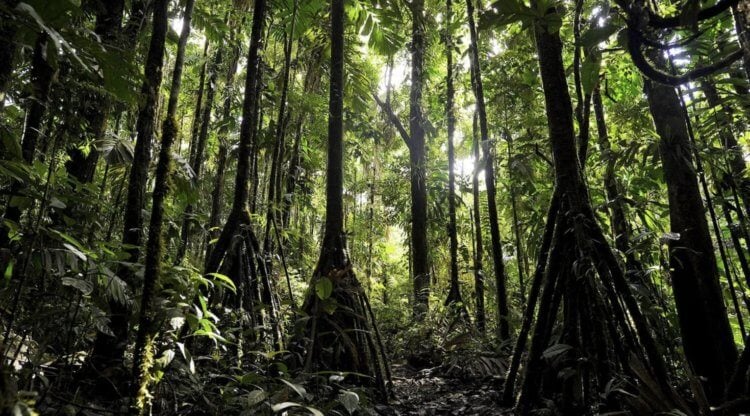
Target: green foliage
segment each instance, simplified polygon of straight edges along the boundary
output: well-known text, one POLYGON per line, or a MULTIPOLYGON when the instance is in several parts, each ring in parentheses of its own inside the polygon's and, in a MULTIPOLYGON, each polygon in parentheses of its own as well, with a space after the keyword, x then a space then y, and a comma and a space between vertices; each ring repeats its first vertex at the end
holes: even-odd
MULTIPOLYGON (((231 208, 243 103, 251 1, 197 1, 176 120, 178 135, 165 210, 163 276, 157 286, 151 401, 154 414, 371 414, 375 394, 354 374, 324 373, 306 374, 303 370, 309 339, 298 340, 289 328, 310 322, 299 310, 306 293, 314 294, 328 315, 349 307, 336 301, 331 277, 313 278, 324 224, 329 62, 328 2, 299 0, 294 32, 290 30, 294 0, 272 0, 264 34, 258 128, 254 133, 251 181, 250 221, 231 242, 232 255, 218 272, 204 274, 206 248, 213 249, 231 208), (284 57, 284 41, 292 37, 291 78, 280 160, 279 201, 267 201, 276 136, 284 57), (222 49, 210 120, 196 120, 201 67, 222 49), (194 173, 192 126, 209 123, 201 176, 194 173), (193 228, 184 259, 177 259, 184 220, 193 228), (232 85, 226 81, 233 49, 240 57, 232 85), (276 229, 265 224, 269 207, 279 218, 276 229), (227 164, 220 173, 219 146, 228 148, 227 164), (209 223, 215 202, 219 210, 217 223, 209 223), (298 138, 299 166, 293 159, 298 138)), ((0 314, 6 327, 14 381, 40 394, 16 405, 21 414, 61 408, 56 398, 96 409, 125 403, 77 394, 130 375, 131 351, 103 375, 86 375, 86 364, 97 338, 116 336, 114 304, 126 307, 129 336, 119 341, 132 346, 144 270, 141 258, 129 259, 134 247, 121 244, 124 208, 135 155, 139 92, 151 25, 143 23, 133 47, 104 44, 96 33, 96 13, 88 2, 27 0, 12 9, 0 4, 0 15, 13 17, 17 50, 6 100, 0 112, 0 183, 3 212, 18 207, 21 217, 1 219, 10 243, 0 251, 0 314), (57 71, 31 165, 22 158, 23 130, 33 91, 31 52, 40 35, 50 38, 46 59, 57 71), (70 174, 71 153, 98 157, 91 183, 80 183, 70 174), (105 107, 105 134, 93 138, 91 114, 105 107)), ((448 289, 446 103, 443 2, 426 1, 424 91, 427 144, 428 239, 431 265, 430 315, 418 324, 412 316, 413 283, 410 274, 410 161, 407 147, 371 96, 375 93, 390 104, 396 116, 408 128, 411 78, 409 43, 412 15, 406 2, 392 0, 346 1, 344 194, 347 252, 356 276, 369 298, 389 359, 437 369, 446 377, 477 379, 506 373, 508 348, 475 329, 476 300, 472 175, 479 172, 480 228, 482 232, 487 335, 495 329, 496 288, 488 248, 490 244, 482 161, 472 157, 474 98, 467 54, 468 30, 463 2, 455 2, 452 35, 455 40, 457 224, 459 283, 467 318, 441 306, 448 289)), ((668 323, 654 329, 671 342, 679 337, 665 242, 677 237, 670 228, 666 188, 658 157, 658 139, 643 96, 643 78, 624 51, 625 15, 598 2, 584 3, 579 45, 572 44, 571 15, 549 11, 570 6, 556 1, 502 0, 482 9, 479 49, 497 177, 499 213, 513 332, 521 325, 554 182, 542 87, 531 29, 537 24, 552 32, 561 31, 567 66, 576 45, 586 52, 580 68, 582 92, 601 91, 610 144, 607 150, 598 141, 592 119, 585 173, 597 218, 613 244, 615 240, 610 208, 622 201, 632 233, 629 252, 615 252, 623 264, 631 253, 645 265, 645 276, 656 289, 633 283, 633 290, 647 318, 668 323), (605 191, 605 178, 615 176, 621 201, 612 201, 605 191)), ((709 103, 699 81, 683 89, 709 186, 717 212, 727 204, 734 217, 743 204, 728 193, 724 179, 731 162, 720 133, 726 125, 738 140, 740 159, 748 145, 746 80, 737 66, 706 79, 718 88, 718 102, 709 103)), ((700 26, 706 38, 674 50, 676 66, 698 65, 716 49, 715 39, 732 44, 730 19, 700 26)), ((739 257, 747 243, 729 245, 728 266, 719 265, 724 296, 748 297, 739 257)), ((639 381, 616 379, 605 394, 630 400, 648 411, 668 411, 648 401, 652 382, 642 375, 639 381)), ((560 366, 561 378, 571 379, 581 368, 567 364, 575 347, 557 342, 544 350, 544 362, 560 366)), ((729 241, 742 224, 721 217, 715 240, 729 241)), ((747 321, 747 310, 728 312, 736 340, 741 343, 740 319, 747 321)), ((168 41, 164 77, 171 73, 177 45, 168 41)), ((694 23, 697 2, 690 2, 680 14, 682 21, 694 23)), ((181 15, 181 2, 171 2, 170 25, 181 15)), ((680 349, 664 350, 679 368, 680 349)), ((682 383, 692 383, 689 373, 676 369, 682 383)), ((171 87, 165 81, 158 91, 163 100, 171 87)), ((677 4, 663 4, 663 12, 676 13, 677 4)), ((154 183, 148 182, 143 192, 149 202, 154 183)), ((154 135, 152 153, 158 155, 160 136, 154 135)), ((163 117, 157 113, 155 131, 161 132, 163 117)), ((134 2, 126 2, 125 25, 134 2)), ((674 41, 686 38, 688 30, 677 32, 674 41)), ((568 69, 567 80, 573 92, 573 71, 568 69)), ((148 220, 150 203, 140 210, 148 220)))

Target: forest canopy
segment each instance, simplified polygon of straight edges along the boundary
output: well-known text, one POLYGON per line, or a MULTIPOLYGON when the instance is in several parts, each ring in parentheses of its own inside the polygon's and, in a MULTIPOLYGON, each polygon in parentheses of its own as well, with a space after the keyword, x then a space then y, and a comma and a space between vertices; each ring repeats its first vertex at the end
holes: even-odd
POLYGON ((750 219, 750 0, 0 0, 0 415, 250 415, 730 415, 750 413, 750 219))

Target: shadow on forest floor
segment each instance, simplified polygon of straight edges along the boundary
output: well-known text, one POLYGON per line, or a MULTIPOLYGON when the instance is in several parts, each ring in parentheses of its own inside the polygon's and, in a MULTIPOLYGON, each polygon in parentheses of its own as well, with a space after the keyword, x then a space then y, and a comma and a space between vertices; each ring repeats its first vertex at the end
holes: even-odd
POLYGON ((380 405, 376 407, 378 413, 385 416, 477 415, 511 415, 510 411, 499 408, 497 402, 500 394, 498 386, 499 379, 487 378, 459 378, 443 376, 440 367, 432 369, 417 370, 406 364, 394 364, 392 367, 395 399, 391 399, 390 406, 380 405))

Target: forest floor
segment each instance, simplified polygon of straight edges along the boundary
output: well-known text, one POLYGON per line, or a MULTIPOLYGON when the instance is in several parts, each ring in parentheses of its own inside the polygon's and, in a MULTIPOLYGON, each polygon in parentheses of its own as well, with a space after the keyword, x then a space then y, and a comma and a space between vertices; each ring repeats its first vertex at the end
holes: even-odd
POLYGON ((499 380, 492 378, 464 378, 450 377, 443 375, 439 368, 417 370, 407 364, 392 364, 394 392, 395 396, 388 405, 377 405, 376 410, 380 415, 389 416, 477 415, 502 415, 510 413, 499 408, 497 403, 500 394, 498 385, 499 380))

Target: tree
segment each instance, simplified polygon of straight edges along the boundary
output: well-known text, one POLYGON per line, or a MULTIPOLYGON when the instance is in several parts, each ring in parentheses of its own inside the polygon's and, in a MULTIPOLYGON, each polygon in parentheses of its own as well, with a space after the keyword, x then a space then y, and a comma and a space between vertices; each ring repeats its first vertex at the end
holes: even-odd
MULTIPOLYGON (((198 184, 200 180, 204 163, 203 163, 209 128, 218 78, 218 70, 223 58, 224 45, 220 44, 209 69, 208 87, 206 91, 206 103, 195 116, 193 133, 191 143, 191 147, 190 164, 194 174, 194 186, 198 184), (195 127, 196 124, 200 126, 196 131, 195 127)), ((184 217, 181 230, 181 239, 176 261, 177 263, 181 262, 187 250, 188 242, 192 233, 192 227, 193 223, 192 219, 194 208, 193 204, 189 204, 185 209, 184 217)), ((199 88, 199 92, 202 96, 204 86, 203 83, 203 72, 201 75, 201 84, 199 88)), ((196 104, 196 110, 200 107, 196 104)))
POLYGON ((677 309, 685 354, 696 374, 707 378, 706 384, 708 397, 714 404, 722 399, 727 381, 732 373, 737 354, 721 290, 713 247, 693 164, 688 133, 678 96, 673 87, 645 80, 644 87, 656 129, 660 137, 659 150, 669 197, 670 227, 675 236, 669 240, 669 258, 675 302, 677 309))
POLYGON ((303 309, 311 318, 305 330, 308 341, 305 370, 326 370, 354 372, 373 377, 380 392, 386 395, 387 363, 381 345, 376 344, 375 322, 367 296, 353 271, 353 267, 347 254, 344 227, 343 183, 344 169, 344 141, 343 118, 344 96, 344 51, 345 11, 344 0, 331 0, 331 55, 326 182, 326 201, 325 224, 320 256, 308 288, 303 309), (339 337, 344 339, 343 343, 335 342, 339 337))
POLYGON ((496 202, 496 195, 493 147, 490 141, 479 55, 477 30, 474 21, 474 6, 472 0, 467 0, 467 10, 471 41, 471 67, 474 74, 474 88, 483 154, 485 177, 485 184, 487 189, 488 215, 490 226, 491 248, 497 293, 497 319, 498 323, 497 334, 499 340, 507 342, 510 338, 510 332, 508 320, 508 302, 506 284, 507 279, 503 260, 502 241, 500 233, 496 202))
POLYGON ((162 237, 164 217, 164 204, 168 189, 167 181, 170 170, 172 146, 178 133, 178 127, 175 119, 182 80, 185 51, 191 28, 191 22, 195 0, 186 0, 183 16, 183 26, 179 39, 165 121, 162 128, 162 141, 156 170, 148 237, 146 245, 145 264, 138 330, 135 346, 135 358, 133 364, 133 387, 135 406, 143 413, 145 406, 144 400, 148 396, 147 392, 150 376, 152 342, 156 333, 153 303, 156 297, 157 284, 160 278, 162 258, 164 251, 162 237))
POLYGON ((446 305, 453 305, 462 302, 459 283, 458 264, 458 242, 456 230, 455 171, 455 151, 453 142, 455 127, 453 65, 452 51, 453 47, 451 31, 452 15, 452 5, 451 0, 446 0, 445 42, 446 46, 447 75, 446 82, 446 110, 448 149, 448 194, 449 218, 448 231, 450 243, 450 289, 445 301, 446 305))
MULTIPOLYGON (((130 169, 124 213, 124 222, 122 242, 127 252, 126 262, 135 264, 139 261, 143 229, 143 211, 145 207, 145 196, 152 141, 156 116, 156 108, 162 76, 163 62, 168 24, 168 0, 158 0, 153 7, 153 22, 150 42, 144 70, 144 78, 140 93, 141 97, 136 125, 137 136, 132 165, 130 169)), ((116 300, 109 301, 112 336, 99 332, 88 362, 95 368, 117 367, 113 363, 120 362, 127 347, 131 309, 129 305, 116 300)), ((137 286, 137 281, 132 270, 125 266, 118 271, 122 276, 123 280, 133 287, 137 286)))
POLYGON ((262 325, 264 317, 261 313, 261 309, 266 309, 273 334, 273 343, 276 348, 281 348, 282 342, 272 284, 262 259, 259 244, 251 225, 250 213, 248 208, 251 167, 250 158, 257 126, 256 110, 260 96, 260 52, 262 45, 262 34, 266 16, 266 0, 259 0, 254 3, 252 27, 247 61, 248 65, 242 111, 239 145, 237 152, 237 166, 233 201, 231 210, 218 238, 206 257, 204 270, 207 275, 221 270, 229 272, 239 292, 237 297, 259 325, 262 325), (260 298, 257 297, 259 287, 262 294, 260 298), (247 262, 245 267, 242 262, 247 262))
MULTIPOLYGON (((481 220, 480 198, 479 187, 479 170, 477 165, 472 173, 473 219, 473 227, 475 243, 473 263, 475 282, 476 308, 475 310, 477 329, 484 334, 486 327, 484 288, 484 279, 485 277, 483 267, 483 244, 481 220)), ((473 126, 472 131, 473 141, 472 152, 474 160, 478 162, 480 159, 479 152, 478 120, 476 111, 473 117, 473 126)))
POLYGON ((534 20, 534 34, 544 95, 550 143, 554 159, 555 189, 550 208, 542 247, 520 335, 517 341, 505 386, 504 398, 512 401, 520 354, 525 348, 525 334, 533 317, 537 300, 539 305, 522 386, 516 404, 518 414, 529 414, 542 389, 553 389, 564 398, 561 404, 565 412, 580 413, 588 394, 569 390, 561 386, 541 385, 544 369, 543 352, 553 343, 558 342, 571 346, 573 353, 568 359, 587 356, 599 364, 594 374, 583 372, 576 375, 588 387, 603 389, 614 369, 611 362, 618 361, 625 369, 633 359, 647 362, 647 374, 654 379, 658 390, 665 392, 663 397, 671 397, 665 364, 652 335, 619 265, 594 217, 581 169, 574 131, 572 105, 565 76, 559 27, 553 24, 560 19, 559 11, 554 6, 545 10, 545 15, 534 20), (552 341, 552 329, 563 299, 566 306, 562 319, 562 331, 558 341, 552 341), (607 357, 614 342, 619 345, 612 361, 607 357), (582 342, 582 333, 586 336, 591 342, 582 342), (609 320, 605 328, 599 320, 609 320))
POLYGON ((417 319, 422 319, 429 309, 429 289, 430 285, 429 258, 427 235, 427 191, 425 182, 426 170, 424 117, 422 107, 422 100, 424 76, 424 54, 427 46, 425 37, 424 16, 424 0, 414 0, 409 5, 412 18, 411 63, 411 86, 409 102, 409 136, 404 138, 407 142, 410 157, 411 203, 411 234, 412 256, 413 260, 412 273, 414 285, 414 313, 417 319))

